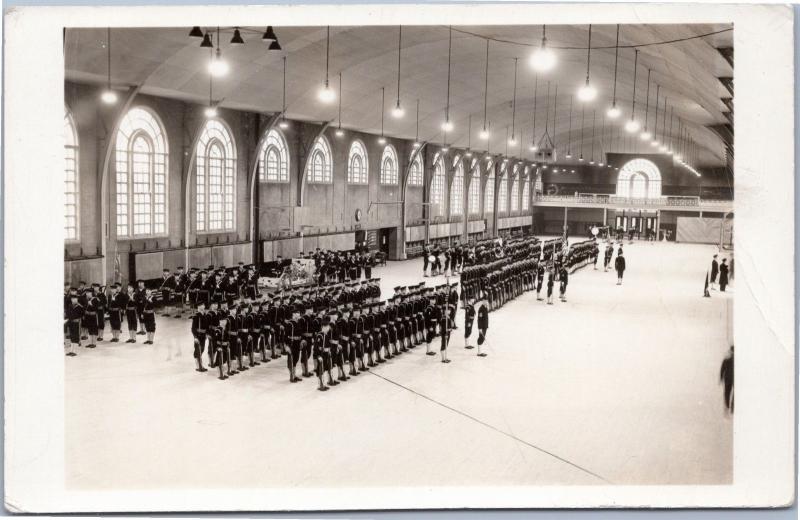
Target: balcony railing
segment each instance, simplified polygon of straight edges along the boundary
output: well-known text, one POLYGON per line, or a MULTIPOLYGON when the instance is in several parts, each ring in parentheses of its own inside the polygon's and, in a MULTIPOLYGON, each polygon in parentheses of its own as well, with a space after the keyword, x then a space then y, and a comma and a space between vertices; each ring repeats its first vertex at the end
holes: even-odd
POLYGON ((574 195, 548 195, 536 194, 535 202, 541 202, 595 205, 612 205, 642 207, 658 207, 695 208, 711 206, 726 208, 732 206, 732 201, 726 200, 702 199, 696 196, 665 196, 649 198, 639 198, 623 197, 611 194, 578 193, 574 195))

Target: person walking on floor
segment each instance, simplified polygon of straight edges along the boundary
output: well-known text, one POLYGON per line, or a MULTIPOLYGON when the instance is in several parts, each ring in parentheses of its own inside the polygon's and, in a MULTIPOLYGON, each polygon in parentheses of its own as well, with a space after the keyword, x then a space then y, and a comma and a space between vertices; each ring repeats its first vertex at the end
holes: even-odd
POLYGON ((622 284, 623 275, 626 267, 625 259, 621 250, 620 250, 616 258, 615 263, 615 269, 617 273, 618 277, 617 286, 622 284))
POLYGON ((734 411, 734 398, 733 394, 734 378, 734 346, 731 345, 728 356, 722 362, 720 370, 720 380, 724 385, 724 402, 726 409, 733 413, 734 411))
POLYGON ((715 286, 719 272, 719 264, 717 260, 718 255, 714 253, 712 260, 710 276, 710 281, 709 281, 711 289, 715 291, 715 286))
POLYGON ((727 264, 727 259, 723 258, 722 263, 720 266, 719 280, 720 290, 721 292, 725 292, 725 289, 728 284, 728 278, 729 268, 727 264))

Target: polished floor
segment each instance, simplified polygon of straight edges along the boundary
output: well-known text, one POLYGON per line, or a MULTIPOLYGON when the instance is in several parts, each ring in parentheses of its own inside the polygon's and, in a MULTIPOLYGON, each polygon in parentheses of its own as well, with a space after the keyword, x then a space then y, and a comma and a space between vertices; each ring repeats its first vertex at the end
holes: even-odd
MULTIPOLYGON (((558 484, 730 484, 732 477, 732 417, 724 409, 718 368, 728 349, 734 287, 702 299, 703 281, 714 247, 666 243, 625 244, 628 267, 623 285, 617 287, 615 274, 587 267, 571 276, 567 302, 547 306, 528 293, 491 314, 485 359, 463 348, 463 326, 453 334, 448 365, 419 347, 326 392, 316 391, 316 378, 290 385, 283 360, 276 360, 223 381, 194 371, 189 320, 159 319, 155 346, 101 343, 96 350, 80 349, 78 357, 66 358, 66 481, 70 489, 218 488, 558 484)), ((377 270, 386 296, 395 285, 421 281, 421 259, 391 263, 377 270)), ((430 284, 444 283, 440 277, 424 279, 430 284)))

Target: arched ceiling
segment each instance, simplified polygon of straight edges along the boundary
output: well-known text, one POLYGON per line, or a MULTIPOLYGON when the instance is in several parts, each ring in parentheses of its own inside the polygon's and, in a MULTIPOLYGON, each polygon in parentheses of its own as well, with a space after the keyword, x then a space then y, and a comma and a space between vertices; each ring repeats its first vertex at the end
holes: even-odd
MULTIPOLYGON (((547 116, 552 137, 555 85, 559 92, 555 109, 555 142, 562 156, 568 141, 574 154, 583 145, 587 158, 590 150, 612 152, 629 150, 632 142, 614 138, 631 109, 635 44, 640 49, 636 90, 636 118, 644 124, 647 70, 651 69, 649 125, 653 129, 656 84, 660 85, 659 106, 663 112, 663 96, 686 125, 700 150, 695 166, 722 166, 726 163, 724 142, 706 126, 727 124, 723 99, 732 96, 718 78, 733 77, 732 66, 716 48, 732 48, 732 26, 704 24, 660 25, 621 25, 616 99, 624 115, 601 133, 605 110, 610 104, 613 90, 615 25, 592 26, 591 78, 599 97, 585 106, 575 98, 570 133, 569 100, 585 79, 588 26, 547 26, 548 44, 556 50, 559 60, 554 70, 538 76, 536 135, 541 137, 547 116), (662 45, 645 44, 683 39, 718 32, 710 36, 662 45), (596 127, 592 138, 592 118, 596 109, 596 127), (581 106, 585 107, 581 140, 581 106)), ((419 138, 442 142, 441 124, 446 103, 448 32, 447 26, 403 26, 400 96, 407 115, 398 121, 389 114, 397 95, 398 26, 362 26, 358 27, 331 27, 330 82, 338 91, 338 73, 342 73, 342 127, 378 134, 381 126, 381 86, 386 88, 385 134, 414 139, 416 130, 416 99, 420 102, 419 138)), ((532 132, 535 74, 527 60, 541 37, 541 26, 454 26, 453 30, 449 117, 456 127, 447 140, 455 146, 486 150, 486 143, 477 137, 483 123, 486 37, 494 39, 490 44, 487 115, 493 133, 488 146, 492 152, 506 152, 506 126, 511 132, 514 58, 519 58, 514 126, 521 146, 508 154, 528 158, 532 132), (473 132, 467 131, 470 116, 473 132)), ((229 108, 267 112, 281 111, 283 56, 287 56, 287 118, 313 121, 336 120, 338 103, 322 104, 315 96, 325 77, 325 27, 275 27, 283 51, 268 51, 260 36, 263 28, 242 28, 245 45, 230 46, 231 28, 221 30, 222 55, 232 66, 226 77, 214 80, 214 98, 229 108)), ((208 102, 210 49, 199 48, 199 40, 188 37, 190 27, 112 29, 112 81, 114 85, 144 84, 141 92, 200 103, 208 102)), ((106 29, 67 29, 65 36, 66 80, 104 84, 106 75, 106 29)))

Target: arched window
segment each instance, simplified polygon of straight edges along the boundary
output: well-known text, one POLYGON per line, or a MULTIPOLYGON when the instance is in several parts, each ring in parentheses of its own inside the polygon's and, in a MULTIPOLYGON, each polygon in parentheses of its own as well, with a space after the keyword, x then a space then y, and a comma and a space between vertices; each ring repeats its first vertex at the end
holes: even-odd
POLYGON ((444 207, 445 175, 445 167, 443 159, 441 155, 438 152, 434 158, 432 181, 431 179, 430 201, 433 206, 432 214, 439 216, 444 215, 444 207))
POLYGON ((525 174, 522 190, 522 210, 526 211, 530 209, 530 180, 527 174, 527 167, 526 169, 526 176, 525 174))
POLYGON ((471 175, 468 196, 468 210, 469 214, 479 214, 480 210, 480 168, 474 159, 471 168, 471 175))
POLYGON ((485 191, 484 208, 484 212, 494 212, 494 206, 495 184, 496 178, 494 169, 494 165, 491 161, 487 167, 487 169, 489 172, 486 183, 485 191))
POLYGON ((329 144, 327 140, 324 136, 319 136, 311 150, 306 168, 306 181, 309 183, 332 183, 332 156, 329 144))
POLYGON ((500 180, 498 188, 498 212, 508 212, 508 183, 507 166, 507 162, 504 162, 502 168, 501 166, 500 180))
POLYGON ((168 149, 166 136, 162 125, 153 112, 143 107, 136 107, 129 110, 121 122, 116 137, 115 151, 116 167, 116 219, 117 237, 138 237, 165 234, 167 217, 167 177, 168 149))
POLYGON ((347 182, 353 184, 368 184, 368 161, 365 147, 360 140, 354 140, 350 147, 348 158, 348 169, 347 182))
POLYGON ((423 170, 423 166, 421 157, 421 153, 417 153, 411 165, 409 173, 408 181, 408 185, 413 186, 422 186, 424 181, 423 170))
POLYGON ((539 194, 543 193, 543 185, 541 171, 537 170, 535 183, 534 186, 534 192, 535 194, 539 194))
POLYGON ((637 158, 629 161, 621 168, 618 176, 617 183, 616 195, 621 197, 640 198, 657 198, 661 196, 661 178, 660 171, 654 163, 646 159, 637 158))
POLYGON ((235 193, 237 162, 235 143, 227 126, 220 120, 210 119, 205 124, 196 148, 196 231, 201 232, 232 231, 235 225, 235 193))
POLYGON ((78 216, 79 203, 78 164, 78 138, 74 121, 70 113, 65 108, 64 122, 65 144, 65 183, 64 187, 65 197, 65 205, 64 209, 65 221, 65 239, 72 241, 79 239, 78 216))
POLYGON ((464 169, 463 162, 459 161, 455 167, 455 171, 450 190, 450 214, 454 216, 463 214, 464 179, 464 169))
POLYGON ((384 149, 381 160, 380 177, 380 183, 388 185, 398 185, 398 159, 397 154, 393 146, 387 145, 384 149))
POLYGON ((259 179, 263 182, 289 182, 289 160, 288 147, 284 137, 277 129, 271 129, 267 135, 259 155, 259 179))
POLYGON ((510 203, 510 210, 513 212, 519 210, 519 181, 520 183, 519 175, 515 175, 513 179, 511 186, 510 203))

